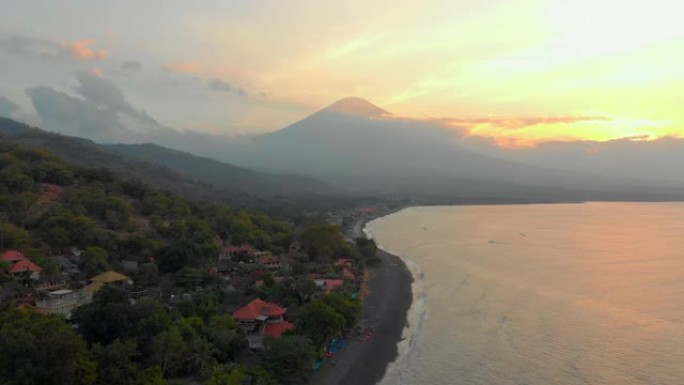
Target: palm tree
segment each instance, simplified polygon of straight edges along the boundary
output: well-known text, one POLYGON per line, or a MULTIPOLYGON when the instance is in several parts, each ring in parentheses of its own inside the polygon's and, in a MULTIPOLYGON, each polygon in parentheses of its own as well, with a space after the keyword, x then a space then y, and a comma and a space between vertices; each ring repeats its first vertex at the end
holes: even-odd
POLYGON ((215 357, 219 352, 213 344, 204 338, 197 338, 190 344, 188 353, 186 357, 186 366, 188 370, 194 373, 201 373, 217 365, 217 361, 215 357))

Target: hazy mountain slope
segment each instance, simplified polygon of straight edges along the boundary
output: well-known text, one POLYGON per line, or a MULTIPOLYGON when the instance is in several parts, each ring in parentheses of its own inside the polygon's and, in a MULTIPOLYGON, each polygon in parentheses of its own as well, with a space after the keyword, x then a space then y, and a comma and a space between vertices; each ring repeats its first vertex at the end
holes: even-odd
POLYGON ((115 152, 126 157, 165 167, 183 176, 209 184, 227 191, 238 191, 258 195, 307 194, 332 192, 331 188, 315 179, 293 175, 283 175, 260 173, 207 158, 200 157, 184 152, 166 148, 153 144, 130 145, 124 144, 106 145, 106 147, 115 152))
POLYGON ((297 215, 303 211, 329 207, 331 205, 345 203, 332 197, 330 203, 314 194, 297 197, 285 197, 269 198, 233 190, 227 191, 216 186, 182 176, 165 167, 130 158, 116 153, 104 146, 85 139, 51 133, 5 118, 0 118, 0 140, 16 142, 31 147, 41 147, 49 150, 59 157, 72 164, 90 168, 105 167, 123 176, 139 179, 157 188, 181 194, 193 199, 222 201, 239 208, 246 208, 269 212, 280 215, 297 215))
POLYGON ((480 152, 490 154, 494 156, 529 164, 544 164, 555 168, 580 172, 593 172, 610 175, 653 180, 655 185, 660 181, 665 180, 681 184, 684 180, 684 170, 681 166, 684 162, 684 140, 679 138, 666 137, 653 140, 644 140, 628 138, 617 139, 603 142, 593 141, 558 141, 541 143, 534 147, 510 150, 496 146, 492 141, 482 139, 470 138, 464 140, 464 144, 480 152))
POLYGON ((393 118, 385 111, 357 98, 342 100, 304 119, 278 131, 256 138, 251 145, 213 155, 230 162, 257 169, 306 174, 359 191, 406 193, 416 196, 465 197, 489 196, 503 198, 542 200, 619 199, 684 199, 684 190, 681 185, 664 181, 656 186, 652 182, 633 178, 601 175, 588 172, 566 171, 513 161, 479 153, 462 145, 460 135, 435 123, 393 118))

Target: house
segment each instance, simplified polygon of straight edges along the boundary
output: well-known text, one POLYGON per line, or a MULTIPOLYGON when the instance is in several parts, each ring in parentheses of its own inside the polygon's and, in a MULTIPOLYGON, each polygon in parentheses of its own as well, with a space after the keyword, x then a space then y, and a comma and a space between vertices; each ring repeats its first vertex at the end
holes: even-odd
POLYGON ((90 279, 92 283, 99 283, 105 285, 121 285, 132 284, 132 280, 128 277, 112 270, 110 270, 105 272, 90 279))
POLYGON ((268 254, 259 256, 257 258, 257 264, 264 266, 269 270, 275 271, 276 270, 280 270, 281 266, 280 257, 272 255, 269 252, 268 254))
POLYGON ((262 347, 264 336, 279 337, 285 332, 293 329, 294 325, 284 319, 288 309, 283 308, 276 304, 270 303, 257 298, 248 304, 237 310, 233 314, 233 318, 237 321, 239 326, 248 336, 248 340, 251 348, 257 348, 262 347), (250 336, 257 337, 249 339, 250 336))
POLYGON ((336 289, 342 288, 344 284, 344 280, 340 279, 317 279, 313 280, 320 290, 327 294, 336 289))
POLYGON ((78 266, 68 258, 64 256, 51 256, 52 260, 57 264, 62 272, 69 275, 74 275, 80 273, 78 266))
MULTIPOLYGON (((261 280, 257 280, 253 283, 252 287, 257 288, 259 288, 263 286, 264 285, 264 281, 262 278, 261 280)), ((273 281, 277 284, 278 284, 281 282, 286 278, 284 277, 273 277, 273 281)))
POLYGON ((342 275, 343 279, 353 281, 356 279, 356 275, 348 268, 345 267, 342 271, 342 275))
POLYGON ((1 256, 0 255, 0 260, 13 264, 17 262, 22 260, 27 259, 22 253, 16 250, 8 250, 4 252, 3 252, 1 256))
POLYGON ((291 273, 293 269, 293 265, 294 259, 291 257, 287 255, 281 255, 280 257, 279 255, 280 263, 280 270, 282 273, 287 275, 291 273))
POLYGON ((34 286, 36 290, 41 291, 54 291, 62 289, 66 289, 68 285, 68 280, 66 276, 58 274, 59 275, 42 275, 34 286))
POLYGON ((72 312, 79 304, 79 299, 77 293, 71 290, 67 290, 63 289, 47 293, 47 299, 35 300, 37 309, 48 314, 57 314, 65 316, 66 318, 70 318, 72 312))
POLYGON ((0 302, 12 302, 16 304, 25 304, 33 302, 33 291, 28 287, 23 285, 18 282, 14 281, 10 281, 5 283, 0 286, 0 302))
POLYGON ((10 263, 10 266, 7 272, 16 278, 21 279, 26 279, 28 278, 36 280, 40 279, 40 273, 43 269, 21 253, 15 250, 7 250, 0 256, 0 260, 10 263))
POLYGON ((237 246, 231 245, 224 247, 219 256, 219 260, 224 259, 231 259, 240 254, 249 254, 253 253, 255 249, 252 246, 244 244, 246 245, 237 246))
POLYGON ((340 266, 345 267, 351 269, 353 264, 353 260, 351 259, 337 259, 334 264, 336 266, 340 266))
POLYGON ((83 288, 81 293, 86 303, 91 301, 95 292, 105 286, 113 286, 122 287, 128 285, 132 285, 133 281, 129 277, 111 270, 90 278, 91 283, 87 285, 83 288))

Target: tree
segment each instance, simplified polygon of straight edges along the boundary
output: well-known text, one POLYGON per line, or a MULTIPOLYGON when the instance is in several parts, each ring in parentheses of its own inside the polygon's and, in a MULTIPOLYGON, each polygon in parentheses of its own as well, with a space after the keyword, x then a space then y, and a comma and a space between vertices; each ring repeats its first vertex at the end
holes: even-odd
POLYGON ((87 276, 94 276, 103 272, 109 270, 108 258, 106 250, 99 247, 91 247, 86 248, 81 257, 83 262, 83 267, 85 272, 87 276))
POLYGON ((345 321, 345 328, 352 328, 356 325, 361 315, 361 305, 359 301, 350 297, 345 294, 334 292, 332 292, 322 298, 322 301, 344 317, 345 321))
POLYGON ((334 309, 320 300, 316 300, 310 304, 303 306, 299 311, 295 325, 299 334, 310 338, 316 348, 323 348, 329 339, 338 334, 345 324, 345 320, 343 316, 335 311, 334 309))
POLYGON ((244 346, 245 338, 240 332, 235 322, 230 316, 224 315, 214 315, 209 322, 209 337, 212 343, 217 349, 216 359, 220 362, 227 362, 234 361, 238 353, 244 346))
POLYGON ((96 380, 95 363, 89 358, 85 343, 62 318, 55 316, 45 316, 32 312, 14 310, 10 312, 0 314, 0 383, 7 385, 30 385, 34 384, 49 385, 71 384, 76 385, 92 385, 96 380))
POLYGON ((275 376, 282 384, 289 385, 301 384, 306 382, 311 371, 312 364, 316 356, 315 349, 308 338, 300 336, 291 335, 278 338, 272 338, 270 337, 265 340, 265 359, 264 364, 267 369, 272 372, 275 376))
POLYGON ((180 372, 182 368, 183 362, 187 347, 179 331, 176 327, 173 327, 160 333, 155 336, 152 342, 152 351, 151 360, 153 364, 158 365, 163 375, 173 375, 180 372))
POLYGON ((0 224, 0 249, 5 248, 18 248, 22 246, 27 245, 30 241, 30 236, 28 231, 13 224, 13 223, 7 222, 0 224))
POLYGON ((363 237, 355 239, 355 245, 360 255, 364 265, 373 266, 378 264, 382 261, 377 257, 378 248, 374 240, 363 237))
POLYGON ((107 345, 117 339, 124 339, 132 329, 132 325, 131 314, 132 310, 131 306, 128 302, 128 296, 122 290, 108 286, 105 286, 96 292, 91 303, 79 307, 75 309, 72 315, 72 320, 77 326, 77 330, 85 339, 88 343, 99 343, 103 345, 107 345))
POLYGON ((219 352, 213 344, 205 338, 199 337, 190 341, 185 359, 186 368, 190 373, 199 374, 203 373, 210 368, 218 364, 218 363, 215 357, 219 352))
POLYGON ((163 331, 168 330, 172 323, 171 319, 166 308, 158 299, 146 297, 142 298, 131 307, 131 325, 134 325, 129 331, 128 335, 136 339, 141 355, 147 357, 152 354, 151 347, 153 338, 159 333, 163 331))
POLYGON ((159 366, 153 366, 144 370, 141 374, 136 385, 168 385, 168 382, 164 379, 162 371, 159 366))
POLYGON ((215 367, 212 372, 211 377, 203 385, 275 385, 279 383, 274 379, 271 373, 261 368, 251 368, 240 366, 226 372, 219 367, 215 367))
POLYGON ((300 237, 303 249, 309 256, 312 260, 319 261, 328 261, 334 258, 344 258, 350 256, 351 252, 351 247, 345 240, 336 226, 324 224, 325 225, 315 225, 308 228, 304 231, 300 237))
POLYGON ((195 294, 192 301, 184 302, 178 305, 177 308, 178 313, 185 317, 198 317, 203 321, 207 321, 212 317, 219 313, 222 297, 221 291, 212 290, 195 294))
POLYGON ((117 339, 112 343, 104 347, 99 344, 95 344, 91 349, 92 356, 97 361, 98 377, 97 385, 128 385, 133 383, 140 376, 140 368, 138 364, 135 360, 139 355, 135 341, 131 340, 124 341, 117 339))

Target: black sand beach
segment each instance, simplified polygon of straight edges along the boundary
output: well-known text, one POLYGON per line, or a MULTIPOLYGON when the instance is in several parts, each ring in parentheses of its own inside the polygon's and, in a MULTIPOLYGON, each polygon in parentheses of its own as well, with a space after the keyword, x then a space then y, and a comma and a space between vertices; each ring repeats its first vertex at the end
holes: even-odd
POLYGON ((338 353, 334 364, 328 363, 318 372, 313 375, 310 383, 316 385, 375 385, 383 378, 388 365, 398 357, 398 343, 401 339, 403 330, 406 324, 407 314, 412 302, 411 285, 413 281, 411 274, 403 262, 396 256, 379 250, 378 255, 382 261, 380 265, 369 270, 371 275, 368 284, 368 293, 363 302, 362 318, 367 326, 373 326, 375 331, 369 340, 361 341, 357 339, 350 340, 345 348, 338 353))

